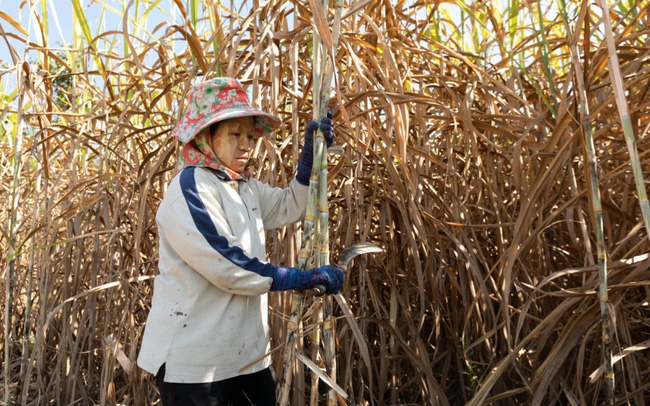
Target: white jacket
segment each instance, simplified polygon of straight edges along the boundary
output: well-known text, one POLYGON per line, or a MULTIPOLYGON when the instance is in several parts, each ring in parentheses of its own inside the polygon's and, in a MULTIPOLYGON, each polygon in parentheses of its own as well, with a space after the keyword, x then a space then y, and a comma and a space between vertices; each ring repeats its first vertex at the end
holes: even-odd
POLYGON ((268 308, 267 294, 272 283, 272 265, 266 263, 265 230, 276 228, 301 220, 306 210, 308 187, 300 184, 294 179, 287 189, 273 188, 254 179, 243 181, 223 181, 211 169, 188 167, 174 177, 156 214, 159 237, 159 273, 154 282, 154 293, 138 359, 138 366, 155 375, 162 364, 166 363, 165 382, 196 383, 218 381, 238 375, 256 372, 270 366, 270 357, 263 357, 270 349, 267 312, 268 308), (244 371, 238 370, 257 359, 263 359, 244 371))

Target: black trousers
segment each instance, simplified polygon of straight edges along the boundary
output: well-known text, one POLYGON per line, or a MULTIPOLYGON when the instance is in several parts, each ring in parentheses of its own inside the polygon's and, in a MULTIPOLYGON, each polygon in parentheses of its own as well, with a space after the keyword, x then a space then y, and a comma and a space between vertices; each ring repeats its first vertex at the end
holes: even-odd
POLYGON ((277 380, 274 370, 270 368, 251 374, 238 376, 221 381, 206 383, 192 383, 188 384, 164 382, 165 368, 164 363, 156 375, 156 384, 159 389, 163 406, 276 406, 276 396, 277 380))

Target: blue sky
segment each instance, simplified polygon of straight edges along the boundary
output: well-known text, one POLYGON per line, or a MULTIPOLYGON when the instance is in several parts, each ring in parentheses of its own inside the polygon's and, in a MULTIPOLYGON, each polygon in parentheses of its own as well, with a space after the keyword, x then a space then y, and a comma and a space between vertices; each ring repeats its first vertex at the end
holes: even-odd
MULTIPOLYGON (((71 45, 73 34, 73 8, 71 0, 35 0, 35 10, 37 15, 42 16, 41 6, 44 2, 47 6, 47 11, 49 32, 48 47, 71 45)), ((88 20, 93 37, 99 33, 114 30, 122 31, 122 15, 123 9, 130 0, 81 0, 85 15, 88 20)), ((19 22, 26 30, 30 27, 30 41, 41 43, 40 35, 32 21, 30 25, 29 6, 29 0, 0 0, 0 10, 19 22)), ((173 0, 159 0, 158 7, 149 13, 145 29, 151 30, 162 21, 171 24, 179 23, 180 14, 173 0)), ((11 59, 7 45, 0 35, 0 60, 11 63, 11 59)), ((21 59, 23 56, 24 46, 19 40, 10 39, 11 46, 17 50, 21 59)), ((0 23, 6 32, 19 33, 8 22, 0 18, 0 23)), ((133 4, 140 3, 140 14, 151 4, 156 0, 142 0, 133 4)), ((236 0, 235 7, 249 8, 252 0, 236 0)), ((134 17, 135 10, 133 6, 129 11, 130 16, 134 17)), ((188 2, 183 0, 183 4, 188 8, 188 2)), ((36 59, 35 54, 27 58, 36 59)))
MULTIPOLYGON (((62 47, 65 41, 62 37, 62 34, 69 44, 72 38, 72 5, 70 1, 52 0, 47 3, 49 26, 49 40, 50 46, 60 43, 62 47), (57 6, 53 11, 52 7, 54 4, 57 6), (58 20, 58 27, 55 20, 58 20)), ((7 14, 18 22, 27 30, 30 25, 29 20, 29 9, 28 2, 20 0, 0 0, 0 10, 7 14), (19 6, 23 4, 22 8, 19 6)), ((5 41, 0 41, 0 60, 11 62, 10 54, 5 41)), ((18 52, 22 59, 24 48, 20 41, 15 40, 11 40, 11 44, 18 52)), ((5 31, 15 33, 19 32, 3 19, 2 24, 5 31)), ((30 39, 38 38, 34 27, 32 26, 30 30, 30 39)), ((41 14, 41 7, 38 3, 35 10, 40 17, 41 14)))
MULTIPOLYGON (((124 4, 128 4, 128 1, 118 0, 81 0, 93 36, 101 32, 112 30, 122 30, 122 15, 124 4)), ((49 34, 48 47, 59 47, 70 46, 73 38, 73 13, 72 0, 46 0, 47 7, 49 34)), ((29 27, 30 41, 41 43, 40 35, 33 22, 30 24, 28 0, 0 0, 0 10, 19 22, 26 31, 29 27)), ((177 9, 172 0, 160 0, 159 8, 152 11, 147 20, 145 29, 151 29, 164 20, 171 24, 178 16, 177 9)), ((6 42, 0 36, 0 60, 11 63, 11 58, 6 42)), ((10 39, 11 46, 15 48, 22 59, 24 51, 24 45, 18 40, 10 39)), ((17 33, 19 32, 6 21, 0 18, 3 29, 7 32, 17 33)), ((41 17, 41 1, 36 1, 35 11, 41 17)), ((141 6, 141 11, 146 7, 148 2, 142 1, 141 6)), ((34 59, 37 55, 30 55, 27 59, 34 59)), ((129 13, 132 17, 135 11, 130 9, 129 13)))
MULTIPOLYGON (((35 13, 42 19, 43 13, 41 8, 44 3, 47 8, 48 48, 63 48, 72 46, 73 29, 79 25, 74 24, 72 0, 35 0, 35 13)), ((129 4, 130 0, 80 0, 89 24, 92 38, 98 34, 114 30, 122 32, 123 8, 129 4)), ((182 24, 181 17, 174 0, 142 0, 134 2, 134 6, 139 3, 138 13, 142 14, 152 2, 158 6, 150 12, 147 19, 136 18, 146 26, 138 28, 145 31, 150 31, 163 21, 168 24, 182 24)), ((0 10, 18 22, 25 30, 29 30, 30 41, 42 44, 41 36, 34 19, 30 17, 29 0, 0 0, 0 10)), ((5 39, 0 35, 0 61, 14 65, 5 39)), ((24 45, 21 41, 8 37, 9 43, 17 51, 19 60, 24 58, 24 45)), ((0 17, 0 23, 4 31, 25 37, 8 22, 0 17)), ((122 53, 123 40, 118 38, 112 51, 118 54, 122 53)), ((251 0, 235 0, 236 7, 250 8, 251 0)), ((15 80, 15 75, 9 74, 0 76, 0 80, 6 83, 15 80)), ((38 55, 34 50, 26 58, 29 62, 37 61, 38 55)), ((132 6, 129 10, 129 16, 135 19, 136 8, 132 6)), ((174 47, 180 46, 183 41, 172 41, 174 47)), ((161 33, 159 30, 154 36, 160 37, 161 33)), ((183 4, 188 8, 188 2, 184 0, 183 4)), ((128 30, 133 33, 133 26, 128 30)), ((112 41, 112 36, 105 39, 112 41)), ((100 43, 100 49, 105 45, 100 43)), ((200 28, 196 31, 205 31, 200 28)), ((0 62, 0 71, 3 66, 0 62)), ((83 37, 79 31, 78 36, 83 37)))

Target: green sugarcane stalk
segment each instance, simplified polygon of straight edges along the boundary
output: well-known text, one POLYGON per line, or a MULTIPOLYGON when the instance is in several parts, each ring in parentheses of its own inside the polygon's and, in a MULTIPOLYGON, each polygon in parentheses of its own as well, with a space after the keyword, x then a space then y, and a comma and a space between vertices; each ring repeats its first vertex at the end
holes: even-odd
MULTIPOLYGON (((314 150, 312 171, 310 177, 307 207, 305 218, 303 222, 303 232, 298 259, 298 267, 303 270, 314 266, 313 260, 309 265, 309 260, 317 242, 319 229, 317 221, 318 172, 321 155, 316 154, 317 148, 322 148, 323 136, 319 129, 315 136, 314 143, 314 150)), ((294 291, 292 295, 290 318, 288 323, 283 366, 283 374, 280 386, 280 406, 287 405, 293 374, 293 366, 295 358, 295 342, 301 317, 303 301, 303 296, 302 292, 294 291)), ((313 88, 316 93, 320 88, 320 71, 319 56, 315 54, 314 59, 313 78, 313 88)), ((313 36, 314 54, 319 49, 320 39, 316 29, 313 36)), ((316 112, 316 105, 319 101, 314 98, 314 112, 316 112)), ((312 392, 314 392, 314 380, 312 376, 312 392)), ((316 393, 318 383, 316 379, 316 393)), ((316 339, 312 335, 312 340, 316 339)))
MULTIPOLYGON (((340 22, 343 2, 339 0, 336 5, 335 16, 333 23, 332 43, 329 52, 322 40, 314 44, 314 66, 325 66, 322 76, 314 79, 314 83, 321 87, 314 87, 314 118, 319 121, 327 115, 328 106, 331 93, 331 85, 334 72, 334 60, 340 29, 340 22)), ((319 128, 316 137, 314 156, 320 156, 320 165, 314 162, 314 169, 318 168, 319 178, 318 208, 320 215, 320 222, 319 232, 315 237, 318 249, 314 253, 319 266, 330 265, 329 234, 329 215, 327 185, 327 177, 328 169, 327 152, 322 132, 319 128)), ((331 296, 326 296, 323 300, 323 307, 318 309, 314 316, 314 325, 318 325, 322 321, 325 366, 327 374, 336 383, 335 341, 334 337, 333 312, 333 300, 331 296)), ((318 402, 318 391, 319 377, 312 372, 311 406, 315 406, 318 402)), ((320 345, 320 335, 315 333, 313 344, 313 358, 315 361, 320 345)), ((331 387, 328 392, 328 405, 336 405, 336 393, 331 387)), ((323 8, 328 9, 328 0, 323 0, 323 8)))
MULTIPOLYGON (((321 222, 323 228, 322 239, 319 245, 321 249, 321 266, 330 265, 329 232, 329 209, 327 191, 327 182, 328 168, 327 151, 324 147, 321 152, 320 179, 320 194, 319 199, 321 222)), ((340 26, 343 4, 343 0, 337 0, 332 32, 332 46, 330 52, 330 58, 326 58, 326 66, 323 81, 323 86, 320 93, 320 117, 326 117, 331 91, 331 84, 334 72, 334 65, 340 30, 340 26)), ((332 296, 328 296, 324 299, 323 320, 323 338, 326 372, 332 380, 336 383, 336 364, 333 310, 334 306, 332 296)), ((328 406, 337 406, 336 391, 330 387, 328 394, 328 406)), ((323 5, 327 4, 329 0, 324 0, 323 5)), ((318 135, 322 136, 320 130, 318 135)))
MULTIPOLYGON (((283 369, 283 374, 280 386, 281 390, 280 395, 280 405, 284 406, 288 404, 288 398, 293 375, 293 365, 295 358, 295 342, 301 317, 303 300, 303 294, 295 290, 292 294, 291 308, 289 320, 287 326, 287 336, 285 346, 283 369)), ((303 233, 301 241, 301 247, 298 257, 298 268, 303 269, 307 268, 310 255, 313 249, 314 234, 316 214, 316 199, 318 187, 318 177, 314 169, 316 162, 314 162, 310 179, 307 208, 305 218, 303 224, 303 233)), ((314 161, 319 160, 319 157, 314 156, 314 161)))
MULTIPOLYGON (((310 184, 307 212, 304 223, 305 227, 298 261, 301 268, 305 268, 312 252, 313 263, 323 266, 329 264, 329 237, 328 226, 329 216, 327 198, 327 153, 323 134, 320 128, 316 133, 314 139, 313 163, 310 184), (317 210, 320 215, 316 217, 317 210)), ((328 53, 318 28, 314 31, 313 68, 314 119, 319 122, 326 114, 331 91, 331 84, 334 70, 333 61, 333 52, 337 44, 343 2, 339 0, 337 3, 334 24, 334 42, 329 32, 325 33, 330 41, 331 55, 328 59, 328 53), (321 67, 325 65, 324 71, 321 75, 321 67)), ((284 363, 284 373, 281 385, 280 405, 287 405, 292 375, 291 367, 295 358, 295 339, 302 307, 302 294, 296 292, 293 296, 292 309, 289 321, 284 363)), ((324 336, 326 351, 326 363, 332 371, 335 367, 334 360, 334 344, 331 320, 333 304, 330 296, 325 301, 326 315, 324 336)), ((312 402, 317 402, 318 386, 318 376, 312 373, 312 402)), ((314 354, 316 359, 321 334, 312 335, 314 354)), ((335 392, 331 389, 328 395, 328 404, 333 398, 336 403, 335 392)), ((322 30, 323 17, 316 20, 316 26, 322 30)), ((329 0, 322 0, 326 9, 329 0)), ((317 315, 315 326, 321 322, 317 315)))
MULTIPOLYGON (((327 188, 327 152, 322 131, 319 129, 316 134, 314 156, 319 158, 315 160, 313 168, 318 177, 317 186, 318 184, 317 208, 319 215, 319 233, 314 235, 318 250, 314 250, 314 257, 320 266, 329 265, 329 229, 328 224, 329 218, 327 188)), ((314 326, 320 326, 322 321, 323 339, 326 350, 324 357, 327 374, 335 381, 331 374, 331 354, 327 350, 332 342, 331 311, 332 304, 330 295, 324 298, 324 307, 318 308, 314 315, 314 326)), ((318 97, 314 98, 315 105, 314 112, 317 120, 327 115, 327 106, 329 98, 323 100, 323 93, 329 93, 329 86, 323 86, 320 90, 318 97)), ((310 406, 318 405, 319 389, 319 376, 312 371, 312 380, 310 406)), ((312 343, 313 353, 312 360, 316 361, 320 346, 320 334, 316 334, 312 343)), ((315 48, 315 53, 321 52, 325 55, 323 59, 327 63, 327 53, 319 43, 315 48)), ((323 76, 325 80, 319 79, 318 83, 327 83, 328 73, 326 68, 323 76)), ((331 81, 331 73, 329 76, 331 81)))
MULTIPOLYGON (((318 155, 314 152, 313 164, 310 179, 307 208, 307 210, 303 224, 303 234, 301 242, 301 247, 298 258, 298 267, 301 269, 311 268, 314 264, 309 264, 309 260, 314 249, 315 244, 318 240, 317 232, 319 227, 316 223, 317 219, 316 215, 317 209, 318 183, 319 179, 318 172, 320 165, 321 155, 318 155)), ((295 291, 292 295, 292 304, 289 322, 287 328, 287 338, 285 346, 285 350, 283 368, 284 373, 282 378, 281 385, 280 406, 288 405, 288 398, 292 379, 293 363, 295 359, 295 341, 302 311, 303 296, 301 292, 295 291)), ((320 140, 317 133, 314 141, 314 149, 322 148, 323 142, 323 135, 319 130, 320 136, 320 140)))
MULTIPOLYGON (((311 359, 315 364, 318 359, 321 336, 320 335, 320 328, 317 327, 321 325, 323 318, 322 310, 318 308, 313 312, 312 321, 313 330, 311 336, 311 359)), ((328 229, 324 227, 319 215, 316 219, 313 238, 314 244, 313 255, 314 267, 322 266, 318 254, 321 250, 322 237, 323 231, 328 229)), ((319 397, 319 376, 312 370, 311 374, 310 397, 310 406, 317 406, 319 397)), ((317 213, 320 213, 321 178, 317 177, 315 184, 317 188, 314 208, 317 213)), ((314 164, 314 168, 317 166, 314 164)))
MULTIPOLYGON (((312 59, 313 67, 312 71, 313 93, 313 119, 320 123, 321 113, 321 100, 319 96, 321 91, 321 73, 324 69, 323 62, 327 60, 326 54, 321 47, 321 36, 316 28, 314 31, 312 46, 312 59)), ((319 171, 324 141, 322 132, 318 129, 315 135, 313 153, 314 160, 312 168, 312 177, 314 182, 315 188, 314 210, 316 215, 320 213, 320 196, 321 188, 319 171)), ((317 362, 318 358, 320 343, 320 331, 319 327, 323 319, 322 309, 318 308, 314 312, 312 319, 312 324, 314 328, 312 335, 311 347, 312 351, 312 361, 317 362)), ((327 230, 327 224, 323 227, 319 216, 315 218, 316 224, 315 232, 313 236, 314 248, 312 253, 315 267, 321 266, 319 253, 321 249, 321 233, 323 229, 327 230)), ((310 397, 310 406, 317 406, 319 398, 319 377, 313 370, 311 374, 310 397)))
MULTIPOLYGON (((323 337, 325 366, 327 375, 336 383, 336 366, 333 310, 333 299, 331 295, 324 298, 323 319, 323 337)), ((329 220, 329 214, 327 202, 327 174, 328 170, 327 159, 327 152, 325 149, 321 160, 320 177, 320 208, 321 224, 327 225, 329 220)), ((321 252, 321 266, 325 265, 329 265, 329 232, 328 227, 325 227, 322 233, 321 252)), ((328 406, 336 406, 336 393, 331 387, 328 392, 328 406)))
MULTIPOLYGON (((323 178, 321 174, 323 164, 327 169, 327 152, 325 147, 325 143, 322 131, 318 130, 315 140, 314 151, 314 161, 312 169, 312 176, 316 176, 315 184, 317 187, 317 193, 315 209, 318 211, 317 226, 314 235, 314 256, 315 266, 320 266, 329 265, 329 256, 323 258, 323 252, 329 253, 329 248, 328 239, 329 237, 327 217, 328 210, 327 203, 327 177, 323 178), (323 209, 326 212, 324 220, 323 218, 323 209)), ((314 312, 313 319, 313 323, 315 330, 312 336, 312 360, 317 361, 320 344, 320 331, 318 327, 325 318, 321 307, 314 312)), ((318 404, 318 396, 319 376, 312 370, 311 379, 310 405, 314 406, 318 404)))
MULTIPOLYGON (((569 24, 569 19, 565 12, 561 9, 569 37, 569 50, 574 68, 579 104, 579 112, 583 129, 586 154, 588 163, 592 208, 596 238, 599 276, 599 299, 601 311, 601 329, 603 344, 603 352, 605 376, 606 398, 607 405, 611 406, 615 405, 615 375, 613 371, 612 356, 612 347, 610 329, 612 322, 608 292, 608 284, 607 259, 604 232, 601 196, 598 179, 597 162, 586 89, 583 79, 583 70, 580 64, 579 52, 576 44, 578 40, 577 35, 573 33, 569 24)), ((605 4, 604 13, 608 12, 605 4)), ((611 35, 611 27, 607 28, 611 35)))
MULTIPOLYGON (((320 155, 314 155, 314 158, 309 188, 307 211, 304 222, 304 230, 298 260, 298 267, 305 270, 307 266, 314 264, 308 264, 309 258, 313 248, 314 242, 319 240, 315 232, 318 228, 315 226, 316 214, 316 200, 318 193, 318 168, 320 168, 320 155)), ((303 297, 302 293, 295 291, 292 295, 292 307, 288 324, 283 367, 284 372, 280 387, 281 388, 280 405, 287 405, 292 378, 292 369, 295 358, 295 340, 301 317, 303 297)), ((319 144, 321 149, 324 143, 322 133, 319 141, 317 137, 314 148, 316 149, 319 144)))
MULTIPOLYGON (((319 176, 319 197, 320 221, 322 230, 319 243, 320 253, 320 266, 330 265, 329 234, 329 209, 327 191, 327 178, 328 170, 327 151, 323 144, 322 150, 315 149, 315 154, 321 153, 319 176)), ((340 29, 340 23, 343 4, 342 0, 337 0, 333 24, 332 41, 329 58, 327 57, 328 53, 323 43, 319 44, 323 52, 326 65, 321 82, 322 87, 319 94, 319 102, 316 110, 320 118, 326 116, 331 92, 331 85, 334 72, 334 62, 340 29)), ((332 380, 336 383, 336 366, 333 311, 333 299, 330 295, 323 299, 323 342, 325 351, 324 355, 326 372, 332 380)), ((337 402, 335 389, 330 388, 328 392, 328 405, 335 406, 337 402)), ((324 9, 328 4, 328 0, 323 0, 324 9)), ((317 138, 322 138, 322 132, 318 131, 317 138)))
POLYGON ((592 207, 596 238, 598 267, 599 271, 599 297, 601 312, 602 333, 607 405, 612 406, 616 403, 614 389, 615 377, 612 362, 612 349, 610 327, 612 321, 608 297, 607 264, 601 197, 598 178, 596 156, 586 92, 583 80, 583 75, 579 60, 579 55, 576 44, 573 40, 570 46, 570 50, 575 70, 575 74, 579 99, 579 106, 584 135, 589 172, 592 207))
MULTIPOLYGON (((293 365, 295 358, 295 342, 300 322, 300 316, 302 311, 303 295, 300 291, 293 291, 291 299, 291 309, 288 323, 287 324, 287 336, 285 346, 282 380, 280 386, 280 405, 284 406, 288 404, 288 400, 293 374, 293 365)), ((312 171, 312 175, 310 179, 307 210, 303 224, 303 233, 301 241, 301 247, 298 257, 298 268, 305 269, 309 258, 312 247, 312 238, 314 226, 315 212, 315 191, 317 187, 315 178, 312 171)))
MULTIPOLYGON (((625 139, 629 154, 639 201, 648 238, 650 238, 650 205, 648 201, 638 152, 636 146, 635 137, 625 96, 623 82, 617 55, 615 42, 609 17, 609 9, 606 0, 600 0, 600 6, 603 12, 603 20, 608 52, 608 62, 611 81, 613 85, 615 97, 621 120, 625 139)), ((615 379, 612 364, 612 348, 610 331, 610 325, 612 321, 607 290, 607 276, 606 261, 604 249, 604 238, 602 230, 602 211, 598 212, 594 211, 596 225, 600 286, 599 294, 601 309, 603 346, 605 362, 605 382, 607 394, 607 405, 614 405, 615 401, 614 385, 615 379)))

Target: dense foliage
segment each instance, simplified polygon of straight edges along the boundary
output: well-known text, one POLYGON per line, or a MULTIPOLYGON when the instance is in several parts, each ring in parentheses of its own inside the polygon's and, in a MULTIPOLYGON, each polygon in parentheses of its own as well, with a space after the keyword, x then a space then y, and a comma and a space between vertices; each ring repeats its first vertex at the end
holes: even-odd
MULTIPOLYGON (((625 1, 610 5, 606 21, 601 6, 587 2, 449 2, 369 0, 345 1, 332 102, 340 151, 330 157, 330 234, 334 261, 341 248, 360 241, 372 241, 386 251, 355 262, 342 295, 356 318, 355 326, 341 317, 337 324, 338 382, 348 393, 347 404, 595 405, 606 400, 602 322, 606 310, 614 362, 616 405, 650 403, 650 246, 642 208, 648 204, 643 186, 650 170, 650 3, 625 1), (606 264, 609 302, 599 295, 606 264), (612 28, 616 52, 605 42, 605 26, 612 28), (619 67, 607 58, 618 54, 619 67), (600 224, 603 244, 598 256, 600 224)), ((33 4, 28 27, 16 17, 0 12, 0 43, 12 57, 0 66, 0 169, 1 173, 0 238, 4 320, 2 336, 4 401, 25 405, 151 404, 156 398, 153 381, 134 364, 150 300, 157 259, 155 210, 173 173, 178 146, 169 135, 189 83, 221 75, 238 77, 248 88, 253 104, 283 117, 282 129, 258 144, 259 178, 280 187, 292 179, 302 129, 311 116, 313 15, 309 3, 293 0, 226 2, 190 0, 90 2, 73 1, 73 41, 65 47, 48 42, 54 19, 45 0, 33 4), (93 23, 90 13, 100 7, 102 20, 119 15, 116 26, 93 23)), ((269 261, 287 264, 296 262, 300 225, 269 233, 269 261)), ((290 295, 272 294, 273 346, 282 348, 290 295)), ((308 370, 297 362, 291 405, 309 404, 308 370)), ((299 349, 309 347, 307 316, 299 349)), ((320 301, 310 299, 303 311, 311 313, 320 301)), ((275 351, 274 364, 279 367, 283 351, 275 351)))

